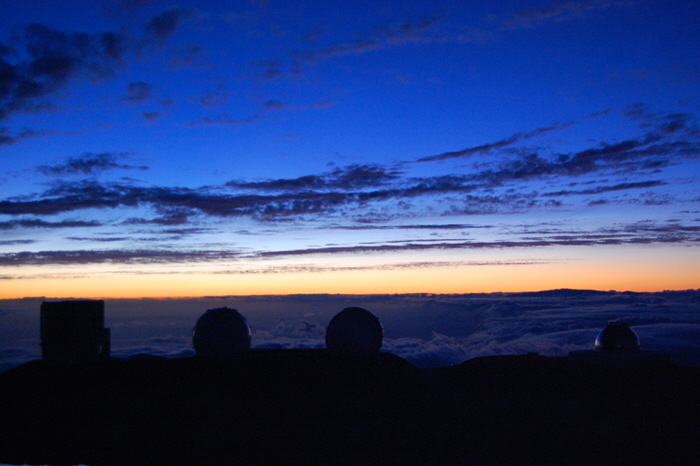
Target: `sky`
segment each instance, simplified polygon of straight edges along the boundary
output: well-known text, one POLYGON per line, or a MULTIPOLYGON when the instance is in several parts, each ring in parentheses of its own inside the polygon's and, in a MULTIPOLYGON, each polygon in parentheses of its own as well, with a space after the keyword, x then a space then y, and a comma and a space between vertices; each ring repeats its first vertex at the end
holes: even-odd
POLYGON ((440 1, 332 2, 261 0, 242 1, 98 0, 92 1, 0 0, 0 299, 31 297, 121 298, 312 293, 456 293, 542 290, 560 288, 648 291, 700 288, 700 28, 700 3, 683 0, 440 1))

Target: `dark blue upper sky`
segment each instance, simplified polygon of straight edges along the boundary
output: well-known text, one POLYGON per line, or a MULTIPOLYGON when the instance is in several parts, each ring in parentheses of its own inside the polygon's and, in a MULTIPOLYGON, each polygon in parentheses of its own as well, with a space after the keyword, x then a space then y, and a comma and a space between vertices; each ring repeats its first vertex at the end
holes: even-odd
POLYGON ((700 3, 687 1, 636 0, 336 2, 111 0, 93 1, 2 0, 0 23, 0 267, 1 298, 43 294, 54 296, 125 296, 319 292, 457 292, 582 287, 648 290, 697 287, 700 231, 700 136, 697 119, 700 108, 700 3))

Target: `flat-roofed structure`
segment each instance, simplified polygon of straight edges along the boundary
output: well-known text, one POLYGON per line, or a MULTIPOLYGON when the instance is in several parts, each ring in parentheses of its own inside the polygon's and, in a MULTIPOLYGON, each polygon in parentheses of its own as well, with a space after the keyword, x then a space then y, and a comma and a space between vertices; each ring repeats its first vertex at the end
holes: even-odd
POLYGON ((40 330, 42 353, 42 360, 50 362, 67 363, 83 361, 94 361, 110 358, 110 329, 104 327, 104 300, 72 300, 70 301, 43 302, 40 311, 40 330))

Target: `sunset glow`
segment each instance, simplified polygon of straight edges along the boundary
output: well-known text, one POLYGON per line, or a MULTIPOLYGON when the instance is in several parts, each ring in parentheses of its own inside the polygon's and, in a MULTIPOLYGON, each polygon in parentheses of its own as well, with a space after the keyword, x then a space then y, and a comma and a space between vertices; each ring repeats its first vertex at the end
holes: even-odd
POLYGON ((532 291, 560 288, 652 291, 700 288, 700 29, 700 3, 679 1, 664 2, 589 0, 498 2, 353 2, 349 3, 252 1, 234 3, 185 0, 175 6, 161 0, 65 1, 60 8, 38 0, 1 3, 0 46, 0 297, 104 298, 319 293, 452 293, 532 291))
POLYGON ((318 270, 319 261, 308 263, 276 263, 260 264, 246 269, 220 267, 217 271, 207 267, 174 267, 166 272, 157 267, 119 270, 115 267, 104 266, 85 274, 80 268, 74 275, 64 269, 43 270, 38 278, 7 280, 14 286, 4 288, 0 299, 36 296, 52 298, 104 298, 177 297, 319 293, 341 294, 446 293, 513 292, 565 288, 631 291, 659 291, 671 289, 692 289, 700 280, 698 249, 672 246, 663 248, 637 247, 617 248, 601 247, 594 258, 587 248, 571 248, 562 260, 555 251, 541 251, 537 258, 513 259, 519 251, 494 253, 490 262, 475 260, 458 261, 445 252, 431 256, 433 262, 398 262, 402 257, 386 258, 375 266, 361 264, 361 260, 343 261, 343 266, 328 264, 326 269, 318 270), (37 283, 41 283, 41 293, 37 293, 37 283))

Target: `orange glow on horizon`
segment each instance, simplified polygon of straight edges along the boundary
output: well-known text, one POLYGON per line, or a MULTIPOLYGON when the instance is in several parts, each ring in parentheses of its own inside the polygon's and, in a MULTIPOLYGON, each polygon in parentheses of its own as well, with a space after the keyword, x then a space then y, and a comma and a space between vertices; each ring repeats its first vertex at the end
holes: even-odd
POLYGON ((137 274, 100 272, 69 278, 42 278, 8 279, 0 281, 4 285, 0 291, 0 299, 12 299, 43 296, 56 299, 79 298, 165 298, 237 295, 338 294, 399 294, 416 293, 454 294, 490 292, 512 292, 535 291, 563 288, 650 292, 668 290, 694 289, 700 287, 699 248, 651 248, 610 252, 602 249, 593 256, 589 249, 586 259, 575 259, 520 265, 469 265, 434 267, 309 272, 224 274, 190 272, 137 274))

